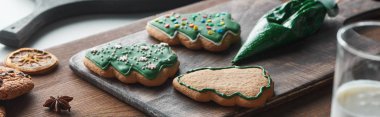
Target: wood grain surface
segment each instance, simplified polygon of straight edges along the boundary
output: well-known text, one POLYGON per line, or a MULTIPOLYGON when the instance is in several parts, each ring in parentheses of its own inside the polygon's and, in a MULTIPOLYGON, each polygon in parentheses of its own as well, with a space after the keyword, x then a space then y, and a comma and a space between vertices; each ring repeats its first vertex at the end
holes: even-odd
MULTIPOLYGON (((344 14, 340 14, 337 18, 327 18, 320 31, 308 38, 280 49, 274 49, 267 53, 256 55, 245 61, 241 65, 261 65, 268 69, 275 84, 275 97, 265 106, 268 107, 286 102, 314 89, 320 88, 330 82, 334 72, 336 45, 336 33, 344 20, 344 14)), ((120 82, 113 80, 103 79, 92 73, 83 65, 83 61, 85 50, 73 57, 70 63, 74 72, 86 80, 127 103, 132 105, 150 115, 157 116, 218 116, 241 115, 252 113, 257 109, 247 109, 235 107, 224 107, 211 103, 198 103, 175 91, 169 82, 162 86, 153 88, 146 88, 140 85, 129 85, 127 86, 120 82)), ((242 41, 244 42, 251 29, 262 15, 282 2, 278 1, 257 0, 242 0, 238 1, 232 1, 203 10, 200 12, 221 12, 226 11, 231 13, 233 18, 242 25, 242 41)), ((172 47, 177 54, 181 63, 179 74, 182 74, 191 69, 202 67, 217 67, 230 66, 232 57, 236 54, 240 46, 236 45, 227 51, 220 53, 212 53, 204 51, 193 51, 183 47, 172 47)), ((131 45, 137 43, 159 43, 147 35, 147 31, 143 30, 111 42, 120 43, 124 45, 131 45)))
MULTIPOLYGON (((270 73, 275 84, 275 97, 265 106, 271 106, 275 104, 282 103, 290 98, 294 98, 308 91, 313 88, 317 88, 327 83, 333 74, 335 62, 335 35, 343 19, 327 19, 321 30, 311 37, 299 42, 290 45, 284 48, 276 49, 264 54, 254 56, 239 65, 260 65, 265 67, 270 73)), ((127 86, 122 83, 115 80, 104 79, 92 73, 83 65, 84 51, 74 56, 70 62, 71 68, 81 77, 93 84, 127 103, 132 105, 149 115, 156 116, 218 116, 243 115, 255 111, 255 109, 249 109, 234 107, 225 107, 217 105, 214 103, 198 103, 175 91, 171 85, 170 81, 162 86, 153 88, 146 88, 141 85, 131 85, 127 86)), ((233 18, 241 24, 241 31, 242 41, 244 42, 249 33, 256 22, 261 16, 274 7, 280 5, 281 1, 255 0, 241 0, 239 1, 232 1, 203 10, 202 12, 221 12, 226 11, 231 13, 233 18)), ((222 53, 212 53, 204 51, 193 51, 181 46, 171 47, 177 54, 181 63, 179 74, 183 74, 192 69, 200 67, 218 67, 231 66, 231 61, 241 45, 237 44, 232 47, 228 50, 222 53)), ((143 30, 111 42, 116 43, 120 43, 124 45, 129 45, 139 43, 159 43, 147 35, 147 31, 143 30)))
MULTIPOLYGON (((143 113, 117 99, 111 95, 101 90, 78 77, 70 69, 68 63, 69 58, 82 50, 136 33, 142 33, 147 21, 155 17, 152 16, 123 27, 83 39, 47 49, 50 52, 56 55, 60 60, 60 64, 57 70, 48 75, 38 76, 32 76, 36 85, 35 89, 30 93, 11 101, 1 102, 7 109, 8 116, 72 116, 145 116, 143 113), (53 113, 42 107, 43 103, 50 96, 57 96, 59 95, 66 95, 73 96, 74 100, 70 102, 72 106, 72 112, 68 112, 60 114, 53 113)), ((255 116, 317 116, 329 116, 331 93, 331 77, 326 77, 326 82, 325 87, 311 90, 295 100, 276 107, 270 107, 260 110, 260 114, 255 114, 255 116)), ((246 9, 241 13, 249 12, 249 15, 242 15, 236 14, 235 18, 240 22, 252 22, 242 27, 243 33, 241 38, 246 38, 247 34, 255 23, 257 17, 263 14, 263 12, 250 11, 250 10, 264 7, 269 9, 274 6, 263 4, 253 1, 237 0, 233 1, 223 0, 212 0, 210 1, 205 1, 188 6, 166 12, 166 13, 175 12, 193 12, 205 9, 211 6, 217 6, 211 9, 218 10, 226 9, 230 11, 238 9, 246 9), (217 5, 227 5, 243 5, 243 8, 233 7, 219 7, 217 5)), ((338 19, 341 21, 348 17, 361 12, 378 7, 380 4, 372 1, 351 0, 346 2, 344 1, 341 2, 341 15, 334 20, 330 19, 323 29, 329 28, 328 23, 338 23, 339 26, 341 22, 332 22, 338 19)), ((286 54, 275 56, 275 54, 262 55, 254 61, 257 63, 270 60, 275 61, 277 57, 282 57, 286 58, 286 54)), ((331 61, 328 66, 329 71, 333 68, 334 54, 328 56, 319 56, 315 58, 327 59, 331 61)), ((310 74, 320 74, 319 70, 311 70, 318 72, 312 73, 306 71, 311 69, 305 69, 305 74, 294 74, 293 76, 301 75, 306 77, 310 74)), ((315 40, 308 39, 296 44, 301 45, 304 43, 311 43, 315 40)), ((335 48, 335 44, 326 45, 327 49, 335 48)), ((284 64, 277 62, 273 62, 277 67, 284 64)), ((270 3, 279 4, 278 1, 271 0, 270 3)), ((283 51, 278 49, 273 52, 281 53, 283 51)), ((269 71, 273 71, 281 68, 273 68, 269 71)), ((298 79, 300 83, 304 79, 298 79)), ((276 86, 282 85, 277 82, 276 86)), ((335 32, 328 35, 335 35, 335 32)), ((321 49, 327 51, 333 51, 331 50, 321 49)), ((281 77, 276 76, 278 80, 281 77)), ((289 46, 290 50, 293 46, 289 46)), ((179 49, 184 47, 176 47, 179 49)), ((233 52, 228 53, 233 55, 233 52)), ((289 90, 288 88, 283 90, 289 90)))

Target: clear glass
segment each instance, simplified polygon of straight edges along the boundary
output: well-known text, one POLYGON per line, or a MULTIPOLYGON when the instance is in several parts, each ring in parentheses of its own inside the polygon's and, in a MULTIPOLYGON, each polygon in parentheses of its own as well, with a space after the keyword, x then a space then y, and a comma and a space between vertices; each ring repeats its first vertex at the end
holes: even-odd
POLYGON ((380 22, 361 22, 345 26, 338 31, 337 36, 337 54, 335 70, 332 105, 331 112, 331 117, 380 117, 380 22))

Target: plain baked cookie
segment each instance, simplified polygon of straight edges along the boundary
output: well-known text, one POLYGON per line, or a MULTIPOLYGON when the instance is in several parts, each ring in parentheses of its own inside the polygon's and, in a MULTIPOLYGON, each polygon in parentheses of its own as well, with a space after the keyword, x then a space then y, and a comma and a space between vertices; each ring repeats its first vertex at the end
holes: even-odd
POLYGON ((197 101, 203 102, 207 102, 211 100, 221 105, 226 106, 234 106, 236 105, 249 108, 255 108, 264 105, 269 98, 273 96, 274 88, 274 84, 269 75, 262 67, 258 66, 249 66, 245 67, 235 66, 220 68, 201 68, 192 70, 187 73, 177 77, 173 81, 173 85, 175 89, 193 99, 197 101))
POLYGON ((0 66, 0 100, 7 100, 12 99, 31 91, 34 87, 34 83, 32 81, 30 76, 20 71, 11 68, 0 66))
POLYGON ((8 55, 5 61, 5 65, 9 67, 17 69, 25 73, 30 74, 42 74, 47 73, 52 70, 58 66, 58 59, 52 54, 48 52, 36 49, 30 48, 22 48, 13 52, 8 55))
POLYGON ((177 60, 177 56, 166 43, 154 44, 142 44, 144 43, 127 46, 123 46, 120 44, 109 44, 106 46, 99 49, 95 48, 87 52, 86 56, 84 59, 84 65, 90 70, 102 77, 107 78, 113 78, 115 77, 122 82, 126 84, 140 83, 146 86, 158 86, 164 83, 169 77, 173 77, 179 69, 179 61, 177 60))
POLYGON ((195 50, 204 48, 206 50, 214 52, 217 52, 225 50, 232 44, 240 41, 240 26, 237 22, 233 21, 229 13, 221 12, 223 13, 218 13, 210 14, 202 13, 182 14, 184 15, 174 13, 159 17, 151 21, 149 21, 146 27, 147 32, 153 37, 158 40, 169 44, 170 45, 177 45, 181 44, 190 49, 194 49, 195 50))
POLYGON ((0 117, 6 117, 6 111, 4 107, 5 106, 1 106, 0 104, 0 117))

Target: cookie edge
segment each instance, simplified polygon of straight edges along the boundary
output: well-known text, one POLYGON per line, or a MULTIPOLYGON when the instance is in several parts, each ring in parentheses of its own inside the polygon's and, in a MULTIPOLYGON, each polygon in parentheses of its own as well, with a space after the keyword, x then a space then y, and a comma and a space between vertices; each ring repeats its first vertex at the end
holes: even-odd
POLYGON ((104 70, 99 67, 93 62, 89 59, 85 57, 84 56, 83 62, 86 67, 87 68, 92 72, 103 78, 115 78, 122 82, 126 84, 132 84, 139 83, 145 86, 150 86, 148 87, 155 86, 159 86, 165 83, 169 78, 174 76, 177 72, 179 69, 180 62, 177 60, 178 61, 174 64, 168 67, 165 67, 162 69, 160 71, 156 77, 157 78, 152 79, 152 80, 145 77, 145 76, 138 72, 133 70, 126 76, 122 74, 117 70, 111 66, 104 70))
POLYGON ((239 33, 235 33, 231 31, 225 31, 221 41, 218 43, 214 42, 198 33, 198 35, 193 41, 190 37, 183 33, 179 31, 175 31, 173 36, 171 36, 155 26, 150 23, 152 21, 148 21, 147 26, 146 24, 146 29, 149 35, 153 37, 155 39, 159 41, 167 43, 170 45, 177 45, 181 44, 187 48, 195 50, 204 49, 208 51, 214 52, 218 52, 223 51, 227 49, 233 44, 239 42, 240 38, 240 30, 239 33))
POLYGON ((177 77, 173 80, 173 86, 176 90, 197 101, 203 102, 207 102, 211 100, 212 100, 217 103, 224 106, 231 106, 238 105, 243 107, 252 108, 260 106, 264 104, 268 99, 274 95, 274 83, 267 71, 261 66, 232 66, 228 67, 216 68, 208 67, 204 68, 200 68, 188 71, 186 74, 181 75, 177 77), (229 98, 224 98, 226 97, 219 95, 222 93, 219 93, 213 89, 211 90, 206 88, 201 91, 198 90, 193 88, 190 88, 179 81, 181 77, 189 73, 201 70, 208 69, 229 69, 231 68, 259 68, 263 70, 263 74, 269 80, 267 86, 263 86, 258 94, 250 99, 245 98, 241 96, 242 95, 244 95, 239 92, 235 92, 235 93, 230 95, 229 98), (242 94, 240 95, 237 93, 242 94))

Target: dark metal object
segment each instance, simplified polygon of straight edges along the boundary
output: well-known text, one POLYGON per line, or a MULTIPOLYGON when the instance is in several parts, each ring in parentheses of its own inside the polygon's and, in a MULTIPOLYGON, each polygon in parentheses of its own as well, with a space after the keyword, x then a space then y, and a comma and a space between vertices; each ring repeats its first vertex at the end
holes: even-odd
POLYGON ((19 47, 25 42, 36 32, 40 29, 47 25, 51 23, 65 18, 83 15, 90 14, 120 14, 129 13, 148 12, 162 10, 166 10, 185 5, 196 2, 201 0, 35 0, 36 4, 35 10, 31 14, 20 20, 0 31, 0 43, 9 46, 15 47, 19 47))

